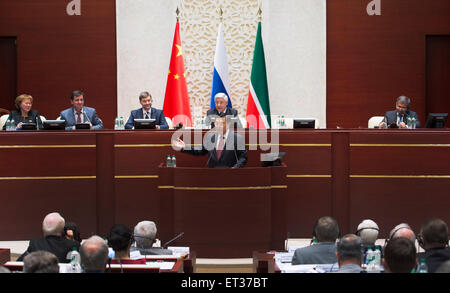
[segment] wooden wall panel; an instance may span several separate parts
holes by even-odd
[[[449,19],[450,1],[444,0],[427,1],[423,0],[409,0],[381,1],[381,16],[369,16],[366,12],[366,6],[371,1],[353,0],[327,0],[327,128],[333,128],[337,126],[346,127],[367,127],[367,122],[370,117],[384,115],[385,111],[395,109],[395,99],[401,95],[406,95],[412,99],[412,109],[418,113],[420,121],[425,122],[426,108],[426,36],[434,34],[450,35],[450,23]]]
[[[96,108],[98,114],[107,128],[112,128],[117,109],[116,30],[115,1],[108,0],[82,1],[81,16],[68,16],[65,9],[69,1],[40,0],[1,0],[0,5],[0,36],[17,36],[17,92],[31,94],[34,98],[33,107],[48,119],[55,119],[63,109],[70,107],[70,95],[72,91],[78,89],[84,91],[86,96],[86,105]],[[1,105],[12,109],[14,105]]]

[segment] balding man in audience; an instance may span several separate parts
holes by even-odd
[[[401,223],[392,229],[389,235],[389,239],[392,239],[402,237],[409,239],[414,243],[415,243],[416,239],[415,233],[409,225],[410,224],[405,223]]]
[[[58,259],[59,263],[67,263],[71,260],[66,259],[68,252],[72,251],[74,247],[78,250],[80,246],[78,242],[71,240],[66,239],[64,236],[64,232],[65,220],[59,213],[55,212],[47,215],[44,219],[42,224],[43,238],[34,238],[30,240],[28,248],[18,259],[17,261],[23,261],[24,257],[28,254],[37,251],[47,251],[53,253]]]
[[[339,265],[339,269],[336,273],[360,273],[364,270],[360,267],[363,259],[362,247],[362,243],[361,238],[356,235],[352,234],[346,234],[337,244],[337,250],[336,254],[337,258],[337,261]]]
[[[143,255],[169,255],[173,254],[171,250],[160,248],[162,247],[152,247],[155,242],[157,230],[156,225],[153,221],[141,221],[135,226],[134,231],[134,238],[136,246],[131,248],[131,251],[135,251],[137,250]]]
[[[108,247],[105,241],[100,236],[94,235],[88,239],[83,242],[80,249],[81,265],[84,273],[104,273],[108,259]]]

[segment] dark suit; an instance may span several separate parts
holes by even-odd
[[[74,246],[79,251],[80,245],[77,241],[69,240],[63,237],[53,236],[48,236],[44,238],[34,238],[30,240],[28,248],[16,261],[23,261],[23,258],[28,254],[37,251],[46,251],[54,254],[58,259],[58,263],[67,263],[71,261],[66,259],[68,252],[72,251]]]
[[[332,242],[319,242],[317,244],[301,248],[295,250],[294,255],[292,261],[292,265],[305,264],[329,264],[337,262],[336,251],[336,243]]]
[[[156,125],[160,125],[160,129],[168,129],[169,127],[165,118],[163,111],[152,107],[150,109],[150,119],[155,119]],[[134,119],[144,119],[143,112],[143,108],[138,108],[140,109],[132,110],[129,118],[126,124],[125,125],[125,129],[133,129],[134,125]]]
[[[227,136],[224,148],[220,157],[218,157],[217,151],[215,146],[217,141],[217,133],[209,133],[207,138],[205,140],[208,144],[206,148],[203,143],[201,149],[194,148],[192,149],[187,148],[182,150],[182,152],[198,156],[202,156],[208,154],[209,156],[207,164],[209,168],[241,168],[245,166],[248,160],[247,156],[247,152],[245,148],[244,138],[240,135],[234,132],[230,131]]]
[[[219,114],[218,110],[216,108],[208,110],[207,112],[207,116],[205,120],[205,124],[206,126],[210,126],[211,124],[211,118],[214,117],[218,117],[229,116],[236,117],[238,118],[237,123],[237,128],[243,128],[239,118],[238,116],[238,112],[236,109],[230,108],[227,107],[225,112],[220,115]]]
[[[10,112],[8,119],[14,119],[15,125],[17,126],[20,122],[25,123],[33,123],[37,124],[38,129],[43,129],[42,121],[41,121],[39,113],[37,110],[30,110],[28,114],[28,117],[23,117],[20,110],[14,110]],[[6,123],[3,127],[3,130],[6,130]]]
[[[450,253],[449,249],[439,248],[433,248],[435,249],[430,249],[423,253],[418,253],[417,255],[417,259],[420,260],[421,258],[425,258],[425,261],[427,265],[429,274],[430,273],[434,273],[445,261],[450,260]]]
[[[387,126],[388,126],[393,123],[397,123],[397,111],[395,110],[391,111],[387,111],[382,121],[382,122],[386,122]],[[404,122],[407,126],[407,119],[408,117],[415,118],[416,120],[416,128],[420,128],[420,122],[418,118],[417,113],[413,111],[406,111],[402,118],[400,122]],[[387,122],[385,121],[387,118]]]

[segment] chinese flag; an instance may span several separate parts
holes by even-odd
[[[172,50],[168,76],[165,95],[163,110],[165,116],[171,118],[174,126],[181,122],[185,126],[191,127],[192,123],[190,107],[186,81],[185,76],[183,57],[183,52],[181,44],[181,40],[179,30],[179,23],[177,20],[175,31]]]

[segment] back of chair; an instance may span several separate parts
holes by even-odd
[[[165,118],[167,123],[169,127],[169,129],[173,129],[173,123],[171,119],[172,118],[166,117]]]
[[[10,111],[6,109],[0,108],[0,116],[7,114],[10,114]]]
[[[3,126],[4,126],[9,116],[9,114],[5,114],[4,116],[3,114],[0,118],[0,131],[3,130]]]
[[[380,124],[384,117],[385,116],[375,116],[371,117],[368,121],[368,128],[374,128]]]

